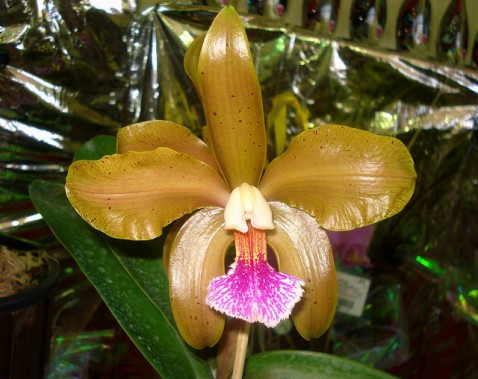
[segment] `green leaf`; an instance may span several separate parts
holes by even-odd
[[[171,325],[175,325],[169,297],[169,285],[167,275],[162,258],[162,251],[166,232],[161,237],[150,241],[133,241],[121,240],[105,237],[104,240],[109,246],[111,250],[138,284],[161,310],[164,313]]]
[[[353,361],[331,355],[313,352],[297,351],[273,351],[259,354],[249,357],[246,362],[244,379],[288,379],[293,378],[310,379],[391,379],[395,377],[383,372]]]
[[[74,211],[65,195],[63,185],[42,181],[34,181],[30,187],[30,196],[35,206],[59,240],[73,256],[84,273],[94,286],[120,324],[139,349],[163,378],[211,378],[211,374],[204,363],[197,359],[185,344],[172,323],[168,301],[167,281],[158,250],[148,253],[155,244],[125,242],[112,239],[93,229]]]
[[[116,137],[104,135],[100,135],[93,138],[85,143],[75,152],[74,156],[74,160],[94,160],[102,158],[105,155],[110,155],[116,153]]]

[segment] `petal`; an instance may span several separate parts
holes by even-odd
[[[207,34],[203,44],[198,63],[198,81],[201,94],[212,147],[230,189],[234,188],[245,182],[253,185],[257,185],[264,164],[266,148],[266,138],[260,85],[255,72],[246,34],[240,18],[232,7],[225,7],[219,13],[213,22]]]
[[[163,226],[196,209],[208,206],[225,206],[229,194],[218,174],[208,165],[188,155],[176,152],[167,148],[159,148],[152,151],[110,155],[96,161],[76,161],[70,167],[66,181],[67,196],[78,213],[92,226],[114,238],[141,240],[151,239],[161,235]]]
[[[340,126],[325,126],[305,131],[294,138],[286,152],[271,163],[265,173],[259,187],[267,201],[279,201],[301,209],[314,216],[320,225],[331,230],[348,230],[374,223],[397,213],[406,205],[413,193],[416,175],[412,159],[406,147],[396,138],[376,135],[357,129]]]
[[[292,319],[298,331],[304,338],[309,339],[321,336],[329,327],[334,317],[338,294],[336,272],[331,247],[325,232],[317,223],[315,219],[304,212],[281,203],[275,202],[270,203],[276,228],[267,234],[268,245],[276,252],[280,271],[298,277],[305,282],[303,298],[297,305],[292,313]]]
[[[192,215],[188,214],[176,220],[171,226],[164,241],[163,250],[163,264],[167,273],[169,273],[169,260],[173,244],[177,236],[184,224]]]
[[[188,344],[195,348],[202,348],[206,346],[213,346],[220,338],[224,327],[225,317],[212,309],[205,303],[208,285],[213,278],[224,273],[224,261],[226,252],[234,237],[232,232],[224,231],[224,218],[222,209],[214,208],[199,210],[187,220],[177,234],[172,245],[169,260],[169,272],[171,303],[174,317],[181,334]]]
[[[198,65],[199,57],[206,34],[207,33],[202,33],[190,44],[186,52],[184,59],[184,68],[186,73],[194,84],[196,91],[200,97],[202,96],[200,92],[199,84],[198,71]]]
[[[187,154],[208,164],[220,173],[219,167],[212,152],[206,144],[192,133],[188,128],[172,122],[156,120],[158,121],[148,121],[127,126],[123,128],[118,132],[117,141],[117,152],[121,154],[130,151],[148,151],[153,150],[159,147],[166,147],[181,153]]]

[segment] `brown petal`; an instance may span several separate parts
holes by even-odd
[[[199,84],[198,69],[198,63],[199,57],[206,34],[207,33],[202,33],[190,44],[186,52],[184,59],[184,68],[187,74],[193,83],[195,87],[196,91],[200,97],[202,96],[200,90]]]
[[[148,151],[153,150],[159,147],[166,147],[181,153],[187,154],[210,165],[219,173],[221,172],[212,152],[206,144],[192,133],[189,129],[183,126],[169,121],[155,120],[130,125],[121,129],[118,133],[117,140],[117,149],[118,153],[122,154],[129,151]]]
[[[213,22],[204,40],[198,62],[198,72],[197,76],[209,132],[212,149],[231,190],[246,182],[252,185],[257,185],[262,172],[266,149],[266,139],[261,90],[257,75],[255,71],[246,34],[240,18],[232,7],[225,7],[219,13]]]
[[[170,249],[169,264],[170,295],[173,314],[179,330],[185,341],[193,347],[198,349],[216,344],[221,336],[224,327],[225,316],[211,309],[205,302],[209,283],[213,278],[225,274],[224,261],[227,249],[234,239],[233,233],[224,230],[224,217],[222,209],[213,208],[199,210],[187,220],[178,231]]]
[[[348,230],[374,223],[391,216],[402,210],[413,194],[416,175],[412,159],[406,147],[396,138],[375,135],[365,131],[342,126],[323,126],[303,132],[293,139],[287,151],[277,158],[269,165],[259,186],[260,190],[268,201],[279,201],[301,209],[314,216],[320,225],[330,230]]]
[[[331,247],[325,231],[317,224],[316,220],[305,212],[278,202],[270,203],[276,228],[267,234],[268,243],[275,252],[278,258],[279,271],[301,278],[305,284],[303,297],[296,306],[292,313],[292,319],[298,331],[304,338],[309,339],[321,336],[329,327],[334,317],[338,294],[336,272]]]
[[[80,215],[94,227],[114,238],[137,240],[147,240],[161,235],[163,226],[196,209],[208,206],[225,206],[229,194],[222,180],[210,166],[186,154],[179,153],[167,148],[159,148],[152,151],[110,155],[96,161],[81,160],[73,163],[66,179],[66,190],[69,200]]]

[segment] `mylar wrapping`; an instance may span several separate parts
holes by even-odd
[[[264,97],[265,114],[286,127],[269,129],[269,151],[274,152],[304,128],[331,123],[353,126],[376,133],[396,136],[405,141],[415,159],[418,178],[415,194],[407,208],[400,214],[376,226],[368,254],[371,264],[362,270],[373,282],[363,317],[334,334],[336,352],[417,379],[434,362],[438,377],[473,373],[477,348],[470,341],[478,337],[478,223],[477,118],[478,114],[477,23],[473,16],[478,10],[475,0],[390,0],[294,1],[284,2],[264,1],[236,2],[237,8],[242,11]],[[153,1],[41,1],[14,0],[0,3],[0,233],[41,243],[52,238],[28,199],[28,184],[35,179],[63,180],[74,152],[82,143],[99,134],[115,134],[120,127],[140,120],[165,119],[185,125],[198,134],[205,123],[200,101],[182,67],[185,50],[192,40],[208,28],[220,5],[214,1],[153,6]],[[373,356],[371,345],[384,347]],[[430,344],[441,346],[429,351]]]

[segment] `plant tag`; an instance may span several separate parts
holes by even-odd
[[[341,272],[337,272],[338,280],[338,300],[337,311],[346,314],[358,317],[362,315],[371,280],[367,278],[349,274]]]

